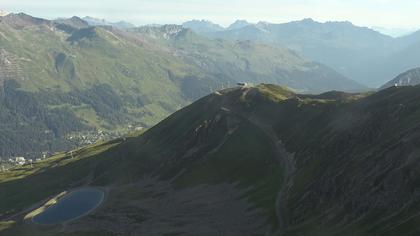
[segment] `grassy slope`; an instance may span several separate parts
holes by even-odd
[[[127,139],[125,143],[121,140],[80,150],[73,152],[74,160],[68,153],[35,165],[33,169],[26,167],[19,168],[2,174],[0,186],[2,195],[1,213],[8,215],[55,194],[69,188],[85,184],[91,184],[105,186],[114,185],[123,186],[136,181],[144,175],[158,175],[162,179],[170,179],[177,175],[183,169],[187,169],[174,183],[175,187],[181,189],[188,188],[202,184],[208,184],[215,185],[227,182],[238,184],[238,188],[246,190],[243,194],[243,198],[249,199],[255,207],[263,209],[268,225],[277,225],[274,207],[276,194],[281,185],[282,179],[282,172],[278,165],[270,139],[260,130],[248,122],[234,115],[224,114],[220,109],[221,104],[225,102],[223,97],[212,95],[175,114],[140,137]],[[28,226],[21,226],[10,232],[24,233]],[[209,126],[198,131],[196,128],[208,121]],[[51,176],[62,176],[51,181]],[[230,134],[229,129],[235,130]],[[27,229],[32,231],[37,229]]]
[[[285,204],[286,219],[281,229],[288,235],[416,235],[419,230],[417,225],[419,206],[416,194],[419,185],[417,153],[419,87],[393,88],[369,95],[346,94],[337,92],[326,93],[318,96],[296,95],[280,87],[262,84],[256,89],[251,89],[245,96],[241,90],[225,91],[223,96],[211,95],[174,114],[141,136],[80,150],[75,153],[76,158],[72,160],[66,154],[36,165],[34,170],[26,167],[1,174],[0,193],[0,213],[9,215],[48,197],[70,188],[86,184],[105,186],[125,186],[145,176],[158,176],[163,180],[171,180],[176,189],[183,189],[202,184],[217,185],[226,182],[237,183],[238,189],[245,189],[244,195],[255,207],[262,209],[269,225],[277,229],[276,201],[278,190],[286,191]],[[295,171],[286,176],[278,161],[273,141],[262,127],[255,123],[255,119],[269,127],[273,127],[288,151],[294,153]],[[18,222],[20,226],[12,227],[17,233],[37,229]],[[289,188],[282,188],[284,179],[292,180]],[[10,224],[5,221],[1,227]]]
[[[279,137],[285,143],[288,150],[295,153],[297,171],[293,176],[293,184],[288,193],[289,225],[288,235],[370,235],[374,234],[385,235],[416,235],[420,230],[412,224],[417,220],[418,205],[414,191],[418,186],[418,163],[414,158],[418,153],[415,140],[418,135],[418,87],[406,87],[408,88],[389,89],[364,98],[350,97],[338,102],[329,100],[315,101],[311,99],[290,101],[277,107],[266,103],[257,103],[256,107],[262,116],[275,120],[275,124]]]
[[[187,102],[182,99],[179,91],[167,80],[167,72],[161,67],[174,68],[173,73],[177,73],[177,62],[166,55],[159,54],[125,41],[106,30],[99,28],[90,29],[94,35],[93,39],[82,38],[77,42],[71,43],[66,40],[69,36],[62,32],[55,30],[53,31],[46,27],[28,27],[23,30],[11,30],[8,26],[2,25],[9,39],[2,43],[8,52],[12,54],[17,58],[24,58],[19,63],[22,69],[24,82],[18,80],[25,91],[35,91],[52,89],[65,92],[76,89],[83,89],[91,87],[96,84],[109,84],[119,95],[123,94],[130,95],[140,94],[159,105],[159,102],[169,103],[168,106],[179,107]],[[75,66],[76,72],[76,78],[70,79],[55,72],[54,55],[61,52],[67,55]],[[136,71],[138,78],[130,78],[129,74],[123,75],[121,66],[136,67],[124,69]],[[154,122],[168,114],[168,111],[152,110]],[[154,60],[147,59],[154,56]]]

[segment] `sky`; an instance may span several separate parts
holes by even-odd
[[[10,12],[24,12],[31,15],[51,19],[59,17],[84,16],[90,16],[113,21],[125,20],[137,25],[152,24],[164,24],[169,23],[178,24],[193,19],[205,19],[226,26],[238,19],[243,19],[253,22],[265,21],[275,23],[280,23],[309,18],[322,22],[329,21],[350,21],[356,25],[372,27],[387,30],[412,30],[420,28],[420,18],[418,14],[420,10],[420,0],[257,0],[133,0],[15,0],[0,0],[0,9]]]

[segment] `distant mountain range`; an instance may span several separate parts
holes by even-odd
[[[125,29],[112,26],[92,26],[86,21],[78,17],[51,21],[33,17],[22,13],[9,15],[0,18],[0,107],[0,155],[4,157],[44,151],[62,150],[71,147],[75,144],[70,137],[79,136],[84,132],[95,132],[104,131],[119,134],[128,131],[129,127],[150,127],[170,114],[201,97],[218,89],[233,86],[238,82],[259,83],[275,83],[290,87],[296,91],[317,93],[330,90],[357,91],[365,88],[324,65],[306,60],[289,49],[250,42],[236,42],[208,39],[178,25],[153,26]]]
[[[186,22],[182,25],[203,36],[211,38],[238,41],[250,40],[254,42],[289,48],[305,58],[328,66],[347,77],[361,84],[375,88],[395,77],[400,73],[414,67],[420,66],[420,62],[417,56],[420,49],[420,31],[396,38],[383,34],[377,31],[384,31],[384,29],[362,27],[356,26],[349,22],[331,22],[321,23],[308,18],[303,20],[280,24],[274,24],[266,22],[250,23],[244,20],[238,20],[227,27],[216,24],[206,20],[194,20]],[[122,29],[136,28],[133,24],[124,21],[116,22],[109,22],[105,20],[91,17],[82,18],[91,26],[111,26]]]
[[[112,22],[109,22],[103,19],[99,19],[87,16],[82,19],[85,21],[90,25],[93,26],[111,26],[123,29],[133,28],[137,26],[125,21]]]
[[[320,23],[309,19],[281,24],[274,24],[263,22],[252,24],[245,22],[239,22],[242,24],[233,24],[230,28],[216,29],[208,27],[211,23],[202,24],[198,21],[193,25],[186,25],[197,32],[208,37],[235,41],[240,40],[249,40],[268,44],[285,46],[312,60],[328,65],[344,75],[352,79],[369,86],[376,87],[395,77],[401,72],[420,65],[420,59],[417,55],[420,50],[420,31],[403,37],[393,38],[368,28],[356,26],[349,22],[332,22]]]
[[[182,24],[184,26],[183,27],[191,29],[198,33],[211,33],[223,31],[233,30],[242,28],[251,25],[253,25],[245,20],[238,20],[233,23],[228,27],[224,27],[206,20],[192,20],[186,22]]]

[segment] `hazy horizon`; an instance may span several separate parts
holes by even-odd
[[[75,0],[71,2],[64,2],[49,0],[41,0],[36,2],[25,0],[1,0],[0,9],[10,12],[21,12],[40,17],[51,19],[62,17],[81,16],[79,17],[89,16],[110,21],[118,21],[123,20],[137,25],[158,24],[166,24],[170,23],[179,24],[194,19],[205,19],[223,26],[227,26],[239,18],[253,23],[263,21],[274,23],[282,23],[310,18],[320,22],[333,21],[349,21],[356,25],[369,27],[394,36],[405,34],[420,28],[420,22],[416,22],[417,13],[416,9],[420,9],[420,3],[412,0],[402,3],[395,0],[372,0],[347,2],[343,0],[285,0],[281,1],[267,0],[260,0],[257,5],[254,1],[246,0],[232,0],[228,2],[219,0],[204,0],[200,1],[182,0],[176,2],[165,0],[145,0],[141,1],[127,0],[121,0],[117,2],[109,0],[98,1],[100,0],[89,1]]]
[[[59,19],[70,18],[75,16],[84,19],[82,18],[88,17],[99,20],[103,20],[110,23],[125,22],[133,24],[136,26],[168,24],[178,24],[180,25],[186,22],[191,21],[205,21],[213,23],[221,26],[226,28],[237,21],[246,21],[252,24],[257,24],[264,21],[252,22],[248,20],[244,19],[237,19],[227,24],[220,24],[216,22],[206,19],[191,19],[181,22],[173,23],[175,22],[158,23],[154,22],[141,24],[136,24],[128,20],[120,19],[109,19],[105,17],[101,17],[92,15],[75,15],[51,17],[45,17],[28,13],[29,12],[17,11],[17,12],[0,9],[0,13],[10,14],[11,13],[16,13],[14,14],[21,13],[28,14],[35,17],[40,17],[51,20]],[[361,27],[367,27],[371,29],[386,35],[393,37],[399,37],[403,36],[408,35],[415,32],[420,29],[420,28],[390,28],[378,26],[355,25]],[[315,19],[309,18],[305,18],[294,20],[282,22],[267,22],[270,23],[277,23],[279,24],[284,23],[288,23],[294,21],[299,21],[307,19],[311,19],[317,22],[323,23],[330,22],[350,22],[354,24],[353,22],[347,20],[339,21],[328,20],[326,21],[319,21]]]

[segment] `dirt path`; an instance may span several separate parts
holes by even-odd
[[[282,142],[277,136],[272,126],[261,121],[258,117],[254,116],[247,116],[242,114],[236,111],[235,114],[253,124],[267,135],[270,139],[272,143],[275,148],[277,155],[277,159],[279,163],[283,168],[284,174],[284,181],[280,189],[276,199],[276,212],[279,224],[280,231],[284,231],[288,226],[286,220],[286,201],[287,193],[290,188],[293,184],[293,175],[296,169],[294,158],[294,154],[287,152],[286,148]],[[255,88],[248,88],[242,90],[243,93],[241,97],[245,98]],[[230,109],[233,111],[236,109]]]
[[[276,150],[278,160],[280,164],[283,168],[284,174],[284,181],[277,196],[276,201],[276,211],[279,223],[280,229],[283,230],[287,228],[287,224],[285,219],[286,211],[286,199],[288,191],[293,184],[293,179],[292,177],[296,169],[294,159],[294,154],[287,152],[285,147],[281,140],[279,140],[272,127],[268,125],[264,124],[253,118],[246,119],[256,126],[266,134],[271,140]]]

